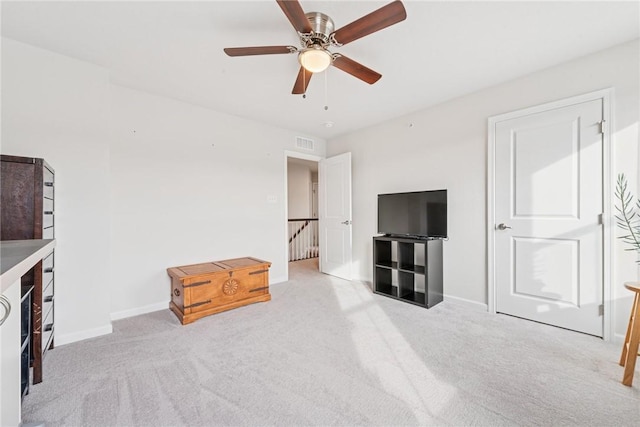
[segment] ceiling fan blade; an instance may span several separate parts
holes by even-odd
[[[332,34],[334,40],[341,45],[345,45],[353,41],[370,34],[402,21],[407,18],[406,11],[401,1],[397,0],[384,6],[369,14],[339,29]]]
[[[337,54],[332,64],[337,68],[367,83],[373,84],[379,80],[382,76],[382,75],[347,57]]]
[[[295,83],[291,94],[305,94],[310,80],[313,74],[313,73],[307,70],[303,67],[300,67],[300,69]]]
[[[243,56],[256,55],[279,54],[283,54],[294,53],[298,50],[292,46],[257,46],[255,47],[246,47],[224,48],[224,52],[229,56]]]
[[[300,33],[308,33],[312,32],[312,28],[301,6],[297,0],[277,0],[278,4],[289,20],[295,29]]]

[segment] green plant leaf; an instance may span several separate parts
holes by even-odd
[[[627,234],[617,237],[627,244],[632,248],[626,248],[625,251],[635,251],[640,253],[640,199],[636,199],[634,204],[634,197],[627,191],[628,185],[625,174],[619,174],[616,185],[615,196],[620,202],[619,206],[616,204],[615,208],[618,213],[615,217],[617,226]],[[640,259],[635,262],[640,263]]]

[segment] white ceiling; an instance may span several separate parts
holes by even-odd
[[[371,86],[335,68],[313,77],[305,99],[290,94],[299,67],[295,55],[274,55],[230,58],[223,53],[223,47],[274,45],[299,45],[297,35],[274,0],[234,1],[159,2],[2,2],[2,35],[108,68],[114,83],[170,97],[216,110],[295,130],[307,135],[328,138],[435,105],[444,101],[639,37],[640,33],[639,2],[617,2],[508,2],[404,1],[408,16],[405,21],[339,48],[333,49],[381,73],[383,79]],[[389,2],[375,1],[300,1],[305,12],[318,11],[331,15],[337,29]],[[334,122],[334,127],[324,127],[325,122]]]

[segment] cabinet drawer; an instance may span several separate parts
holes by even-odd
[[[54,327],[53,322],[49,324],[43,326],[42,340],[42,354],[44,355],[51,344],[52,338],[53,340]],[[48,329],[43,329],[46,327]]]
[[[53,181],[47,181],[45,180],[43,184],[43,196],[44,198],[53,200],[54,198],[54,185]]]
[[[54,227],[53,226],[43,229],[43,239],[53,239],[54,237]]]
[[[54,176],[53,172],[48,169],[47,167],[43,167],[43,194],[45,198],[54,199]]]
[[[185,284],[185,291],[187,291],[189,303],[185,302],[185,311],[190,310],[194,311],[203,310],[216,306],[243,299],[268,293],[268,285],[267,281],[268,273],[268,269],[258,268],[254,270],[247,270],[237,271],[230,275],[226,274],[219,274],[211,276],[202,276],[199,280],[195,281],[190,285]]]
[[[43,288],[47,287],[54,277],[54,253],[52,253],[44,259],[43,258],[42,265],[42,286]]]
[[[42,294],[42,306],[44,306],[44,304],[48,302],[52,302],[54,298],[54,282],[52,279],[48,284],[44,284],[45,289],[44,287]],[[45,313],[44,309],[42,313]]]
[[[54,310],[51,310],[44,320],[42,324],[42,345],[41,349],[43,355],[49,347],[52,339],[53,339],[54,325]]]
[[[54,213],[51,209],[51,211],[44,211],[43,214],[43,228],[45,229],[53,226],[54,224]]]
[[[53,268],[54,264],[54,252],[52,252],[43,258],[43,270]]]
[[[49,167],[45,165],[44,167],[43,165],[43,180],[45,183],[49,182],[53,183],[54,181],[54,175],[53,171],[49,169]]]
[[[54,305],[54,285],[53,280],[43,292],[42,304],[42,308],[43,318],[46,319],[52,310]]]
[[[50,212],[54,211],[54,202],[53,200],[48,198],[44,198],[43,201],[43,211],[45,212],[52,211]]]

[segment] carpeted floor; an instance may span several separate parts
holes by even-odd
[[[45,421],[48,426],[131,426],[398,425],[545,425],[616,426],[640,424],[640,373],[633,388],[622,386],[618,346],[592,337],[507,316],[484,313],[446,302],[428,310],[373,294],[366,284],[346,281],[317,273],[317,260],[292,262],[289,282],[271,285],[272,300],[207,317],[185,327],[167,310],[114,322],[114,334],[59,347],[48,353],[44,368],[44,382],[33,387],[23,403],[23,422]]]

